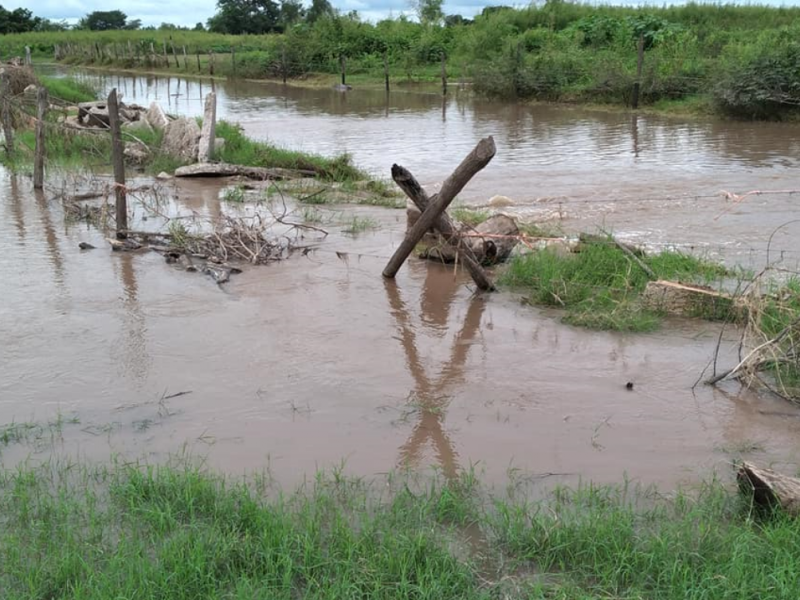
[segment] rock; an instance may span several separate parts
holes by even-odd
[[[148,147],[138,142],[125,142],[123,154],[127,163],[136,166],[143,166],[150,158],[150,152]]]
[[[167,180],[172,178],[172,175],[169,174],[163,171],[156,176],[156,179],[161,180]]]
[[[130,132],[135,135],[139,132],[149,133],[153,133],[153,128],[147,120],[143,119],[144,120],[135,120],[122,123],[122,129]]]
[[[35,96],[37,93],[37,86],[34,84],[30,84],[24,88],[23,93],[27,95],[31,95]]]
[[[499,195],[495,195],[489,200],[488,205],[490,207],[496,208],[514,206],[514,201],[506,196]]]
[[[161,130],[165,129],[171,121],[169,119],[159,104],[153,101],[146,113],[145,118],[154,129]]]
[[[204,112],[203,124],[200,137],[198,151],[198,161],[203,162],[207,162],[213,158],[215,153],[216,131],[216,94],[213,91],[206,96]]]
[[[165,130],[161,148],[162,152],[169,155],[186,161],[193,162],[197,160],[201,131],[195,119],[182,117],[174,121],[169,122]]]
[[[79,125],[91,127],[97,127],[107,129],[109,126],[109,119],[108,108],[105,102],[99,101],[95,102],[78,103],[78,121]]]
[[[335,84],[333,87],[334,90],[339,91],[347,91],[352,90],[352,86],[344,84]]]
[[[78,246],[82,250],[86,250],[95,249],[96,247],[89,243],[85,242],[80,242]]]
[[[106,241],[110,244],[113,251],[133,251],[138,250],[142,248],[141,244],[135,240],[131,238],[127,238],[122,240],[111,238],[106,238]]]

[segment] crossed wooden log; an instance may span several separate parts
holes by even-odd
[[[493,138],[490,136],[481,140],[454,171],[444,182],[439,192],[429,197],[412,174],[406,169],[396,164],[392,166],[392,178],[419,209],[422,214],[408,232],[383,271],[383,276],[392,279],[426,233],[432,228],[438,230],[448,244],[456,249],[460,258],[480,290],[490,291],[495,289],[493,283],[480,265],[468,243],[461,236],[446,210],[458,194],[472,178],[476,174],[488,164],[497,152]]]

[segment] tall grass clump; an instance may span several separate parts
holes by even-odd
[[[563,308],[567,311],[564,320],[569,323],[590,328],[624,331],[647,331],[657,328],[660,322],[658,314],[643,308],[638,301],[649,280],[648,274],[634,261],[614,244],[610,237],[591,237],[581,243],[577,252],[572,253],[551,249],[547,249],[514,258],[501,276],[501,282],[506,285],[527,290],[529,299],[533,304]],[[679,280],[685,283],[712,283],[720,281],[728,272],[724,267],[682,253],[666,251],[652,256],[642,256],[641,260],[661,279]]]
[[[42,85],[47,89],[48,93],[51,98],[56,98],[73,103],[89,102],[97,99],[98,91],[86,82],[72,77],[56,77],[40,76],[39,79]]]
[[[331,158],[280,148],[264,142],[255,141],[245,136],[240,126],[221,121],[217,125],[216,134],[226,140],[224,145],[217,157],[224,162],[251,166],[308,170],[325,179],[336,181],[361,180],[368,177],[364,172],[353,166],[351,157],[346,154]]]

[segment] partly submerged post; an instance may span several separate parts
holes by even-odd
[[[115,183],[115,191],[116,237],[124,240],[128,228],[127,219],[127,204],[125,182],[124,150],[121,138],[121,128],[116,87],[109,94],[107,101],[112,142],[112,159]]]
[[[33,185],[34,189],[42,189],[44,182],[45,137],[45,123],[48,101],[47,89],[43,86],[40,86],[37,91],[37,116],[35,132],[35,147],[34,162]]]
[[[0,94],[2,94],[2,104],[0,116],[2,120],[3,129],[5,141],[5,150],[7,156],[11,156],[14,152],[14,137],[10,99],[9,100],[10,90],[9,76],[7,71],[3,71],[0,75]]]
[[[639,104],[642,70],[643,70],[644,54],[644,36],[641,35],[638,42],[637,55],[637,67],[636,80],[634,84],[632,99],[632,108],[637,109]]]
[[[344,54],[340,54],[341,79],[341,85],[344,86],[346,85],[346,59]]]
[[[285,45],[282,48],[281,67],[282,81],[284,85],[287,83],[287,67],[286,50]]]
[[[441,54],[441,72],[442,92],[443,96],[447,94],[447,81],[446,60],[446,56],[443,51]]]
[[[390,91],[389,66],[388,65],[388,52],[384,49],[383,56],[384,73],[385,83],[385,89],[387,93]]]
[[[383,271],[383,277],[393,278],[425,234],[432,228],[437,228],[450,243],[457,246],[463,261],[480,290],[493,290],[494,286],[475,258],[471,250],[461,239],[456,229],[445,212],[447,208],[472,177],[487,165],[495,155],[496,147],[492,136],[481,140],[470,153],[444,182],[438,194],[429,199],[415,178],[406,170],[396,165],[392,169],[393,178],[403,190],[421,210],[422,214],[406,235]]]

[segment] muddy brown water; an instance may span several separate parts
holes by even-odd
[[[510,469],[547,481],[620,481],[623,476],[668,487],[727,471],[731,459],[741,455],[794,470],[800,447],[800,412],[783,402],[727,384],[721,388],[692,387],[715,349],[718,327],[694,321],[671,320],[663,330],[645,336],[590,332],[559,324],[557,314],[526,306],[511,292],[475,297],[469,282],[449,268],[412,260],[391,284],[379,274],[403,233],[404,211],[346,207],[329,209],[331,234],[317,251],[266,267],[248,268],[221,289],[200,275],[176,271],[155,254],[129,255],[108,252],[99,232],[85,225],[66,225],[58,202],[32,194],[29,178],[0,173],[0,345],[0,423],[64,423],[31,432],[26,443],[0,446],[4,463],[68,453],[104,460],[111,452],[160,462],[181,451],[204,456],[210,465],[234,473],[269,468],[278,480],[290,486],[319,469],[344,465],[346,472],[369,476],[407,467],[425,472],[434,467],[448,477],[473,466],[490,482],[504,482]],[[714,192],[798,189],[798,129],[785,125],[679,121],[563,108],[492,105],[455,93],[443,103],[435,94],[393,93],[387,106],[383,93],[305,90],[239,82],[216,85],[223,117],[242,122],[249,134],[322,154],[345,150],[377,174],[399,161],[435,187],[480,137],[492,133],[498,141],[498,157],[462,194],[464,203],[482,204],[495,193],[514,199],[510,212],[542,218],[560,209],[562,228],[608,225],[622,236],[644,242],[693,246],[728,260],[762,262],[767,237],[776,226],[792,218],[798,195],[753,195],[735,207]],[[208,82],[91,75],[102,87],[118,86],[130,101],[164,100],[176,113],[197,114]],[[185,183],[170,188],[179,209],[213,216],[223,210],[220,182]],[[350,237],[335,224],[351,212],[377,221],[380,229]],[[779,231],[773,246],[789,262],[798,250],[796,226]],[[730,336],[720,362],[730,365],[734,358]],[[99,246],[90,252],[77,249],[81,240]]]

